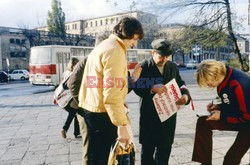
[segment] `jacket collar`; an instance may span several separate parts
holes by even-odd
[[[231,68],[227,66],[226,67],[226,71],[227,69],[226,74],[226,75],[223,81],[222,82],[217,88],[218,93],[220,93],[223,88],[227,85],[230,78],[232,74],[232,68]]]
[[[112,33],[109,37],[109,38],[114,39],[116,40],[123,49],[125,53],[125,55],[127,50],[123,40],[121,39],[117,36],[113,34]]]

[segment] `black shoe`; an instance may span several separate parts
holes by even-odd
[[[82,136],[80,135],[75,135],[75,138],[82,138]]]

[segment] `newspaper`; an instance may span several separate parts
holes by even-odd
[[[197,117],[208,116],[212,115],[211,114],[210,112],[205,109],[201,109],[199,110],[195,110]]]
[[[173,79],[165,85],[167,88],[167,92],[160,94],[162,95],[156,94],[153,98],[153,100],[156,110],[161,121],[162,122],[166,121],[166,120],[177,112],[183,105],[176,105],[175,101],[176,102],[182,96],[178,85],[175,79]]]
[[[211,114],[211,112],[210,112],[204,108],[203,109],[195,110],[197,116],[199,117],[206,116],[210,116]],[[216,98],[212,100],[212,104],[217,104],[215,105],[221,104],[221,99],[217,96]]]

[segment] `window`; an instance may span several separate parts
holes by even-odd
[[[86,22],[86,27],[88,27],[88,22]]]
[[[23,44],[25,44],[25,39],[22,39],[21,42]]]
[[[114,22],[114,18],[111,18],[110,21],[111,24],[115,23]]]
[[[101,19],[100,22],[101,27],[103,23]]]
[[[12,74],[18,74],[18,71],[13,71]]]
[[[90,27],[92,27],[93,26],[91,21],[90,23]]]
[[[16,39],[16,43],[19,44],[20,44],[20,39]]]
[[[15,52],[10,52],[10,55],[11,57],[15,57]]]
[[[15,46],[11,45],[10,46],[10,51],[13,51],[11,52],[15,51]]]
[[[11,38],[10,41],[10,43],[15,43],[14,39]]]
[[[23,45],[21,48],[22,52],[26,51],[26,49]]]
[[[98,25],[96,20],[95,22],[95,26],[97,26]]]

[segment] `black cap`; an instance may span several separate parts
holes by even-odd
[[[151,44],[152,47],[155,51],[156,49],[156,52],[163,56],[168,56],[172,54],[172,50],[170,42],[166,41],[168,40],[162,39],[158,39],[154,40]]]

